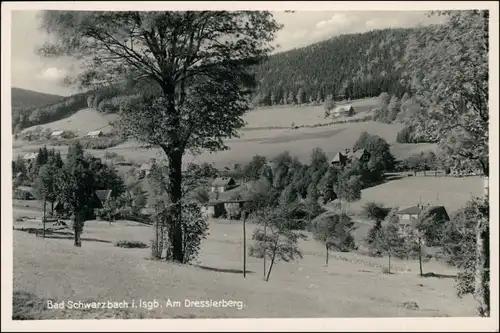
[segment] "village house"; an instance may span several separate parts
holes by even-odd
[[[339,117],[343,116],[348,117],[353,116],[355,113],[354,108],[351,106],[353,105],[341,105],[343,106],[338,106],[329,114],[335,117]]]
[[[214,218],[218,218],[222,216],[225,216],[232,219],[240,219],[242,211],[245,201],[241,200],[217,200],[215,201],[210,201],[201,207],[201,211],[205,216]]]
[[[138,179],[142,179],[145,177],[149,176],[150,173],[152,168],[152,165],[148,163],[145,163],[141,165],[138,171]]]
[[[206,216],[207,217],[217,218],[221,216],[225,213],[224,203],[220,201],[211,201],[202,206],[201,210],[202,214]]]
[[[211,192],[219,192],[221,193],[230,189],[234,188],[236,185],[235,180],[231,177],[216,177],[211,184]]]
[[[96,217],[99,213],[99,211],[103,206],[106,201],[110,199],[113,190],[98,190],[93,193],[92,204],[93,211],[90,215],[85,218],[91,219]],[[54,203],[54,211],[58,216],[63,217],[69,217],[67,210],[62,203],[59,201]]]
[[[354,150],[352,154],[350,154],[350,158],[353,159],[357,159],[362,162],[368,162],[371,156],[371,155],[367,150],[363,149],[356,149],[358,150]]]
[[[419,205],[415,205],[417,206],[412,206],[398,211],[396,214],[399,218],[402,224],[413,225],[414,221],[418,219],[419,215],[422,213],[437,222],[446,221],[450,219],[448,214],[444,206],[434,206],[426,205],[428,206]]]
[[[63,130],[56,130],[58,131],[53,131],[50,136],[52,138],[61,138],[63,136],[64,132]]]
[[[99,137],[103,135],[103,132],[100,130],[95,130],[97,131],[92,131],[87,133],[86,136],[86,137],[91,138],[95,138]]]
[[[337,165],[345,166],[347,162],[348,158],[348,157],[340,152],[339,152],[332,158],[331,163],[334,166],[339,166]]]
[[[32,153],[28,153],[23,156],[23,160],[31,162],[32,161],[36,160],[36,159],[38,156],[38,152],[30,152]]]
[[[107,189],[109,190],[99,190],[95,191],[95,193],[101,204],[102,205],[111,197],[112,191],[112,190]]]
[[[13,195],[14,199],[21,200],[35,200],[36,198],[35,193],[33,188],[29,186],[19,186],[13,191]]]

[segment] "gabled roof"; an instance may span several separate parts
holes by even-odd
[[[21,191],[26,192],[33,193],[34,190],[33,187],[29,186],[18,186],[17,189]]]
[[[91,131],[87,133],[87,136],[93,136],[97,135],[102,134],[102,131],[101,130],[97,130],[95,131]]]
[[[349,111],[352,107],[352,105],[350,104],[346,105],[336,106],[338,107],[334,108],[333,113],[344,112],[345,112]]]
[[[418,206],[412,206],[398,211],[397,214],[401,214],[418,215],[421,211],[422,209]]]
[[[367,150],[363,149],[359,149],[357,150],[351,154],[351,157],[360,159],[364,154],[368,154],[368,155],[370,154]]]
[[[347,156],[346,156],[340,152],[339,152],[332,158],[331,163],[345,163],[347,159]]]
[[[148,171],[152,169],[152,166],[150,164],[146,163],[145,163],[141,165],[139,169],[140,170]]]
[[[53,131],[51,134],[51,136],[58,136],[63,134],[65,132],[62,130],[56,130],[58,131]]]
[[[417,204],[417,206],[408,207],[408,208],[398,211],[397,214],[401,214],[416,215],[420,214],[420,212],[424,212],[424,214],[437,216],[438,218],[448,220],[449,216],[444,206],[420,206],[420,208]]]
[[[103,202],[109,199],[111,195],[112,191],[113,190],[96,190],[95,193],[99,199],[100,200]]]
[[[218,178],[214,179],[211,185],[214,186],[227,186],[231,181],[235,182],[234,181],[232,177],[216,177]]]
[[[23,159],[34,159],[38,156],[38,152],[30,152],[32,153],[28,153],[24,155]]]

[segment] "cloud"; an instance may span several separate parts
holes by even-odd
[[[439,23],[443,21],[443,17],[438,17],[428,18],[425,11],[368,11],[320,12],[308,11],[306,12],[296,12],[292,14],[286,14],[277,12],[273,14],[278,22],[282,23],[284,27],[277,35],[276,42],[281,46],[277,51],[285,51],[294,48],[301,47],[343,34],[358,33],[362,33],[372,30],[396,27],[412,27],[434,23]]]
[[[42,80],[43,79],[54,82],[59,82],[63,80],[66,76],[67,74],[66,70],[55,67],[49,67],[41,72],[39,76]]]
[[[330,19],[325,21],[321,21],[316,24],[316,28],[319,29],[327,29],[331,27],[334,27],[339,28],[347,26],[351,23],[351,19],[344,13],[335,13]]]

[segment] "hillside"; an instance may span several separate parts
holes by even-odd
[[[40,126],[42,130],[49,129],[53,131],[58,130],[72,131],[78,136],[82,136],[93,130],[101,130],[105,133],[111,130],[110,121],[116,119],[116,115],[110,114],[103,114],[92,108],[86,108],[80,110],[68,117],[45,124],[32,126],[25,129],[23,132],[32,130],[36,127]]]
[[[27,107],[41,107],[64,99],[64,96],[48,94],[33,91],[19,88],[11,87],[11,102],[12,108]]]
[[[417,29],[383,29],[360,34],[341,35],[309,46],[273,55],[265,62],[256,68],[256,72],[260,94],[255,98],[260,105],[281,104],[290,104],[294,102],[323,100],[327,95],[332,94],[338,99],[344,98],[351,99],[377,96],[384,91],[401,96],[405,90],[400,81],[403,66],[402,62],[408,38]]]
[[[401,97],[405,90],[400,81],[402,69],[402,60],[408,38],[416,29],[385,29],[359,34],[342,35],[313,45],[273,55],[262,64],[254,68],[258,85],[254,101],[258,105],[266,106],[276,104],[301,104],[309,102],[321,102],[331,93],[337,100],[354,99],[377,96],[384,91]],[[115,112],[119,103],[136,92],[109,87],[103,90],[66,97],[47,99],[48,103],[32,104],[21,104],[13,99],[13,129],[21,130],[28,127],[62,119],[83,108],[91,106],[100,111]]]

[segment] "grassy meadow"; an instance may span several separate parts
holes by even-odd
[[[418,276],[418,263],[393,260],[392,274],[382,274],[382,267],[387,265],[387,258],[372,258],[353,253],[341,253],[331,252],[329,266],[325,266],[324,248],[308,234],[308,239],[302,242],[303,259],[291,263],[278,262],[274,267],[269,282],[263,281],[263,263],[261,259],[247,257],[247,277],[242,276],[242,222],[211,219],[210,224],[210,235],[203,241],[200,256],[196,262],[188,266],[149,260],[150,249],[120,248],[113,245],[119,240],[140,241],[149,244],[152,237],[152,227],[129,221],[117,221],[111,224],[103,221],[87,221],[82,238],[83,248],[74,248],[71,234],[63,233],[49,235],[46,239],[21,231],[14,231],[14,297],[21,304],[15,310],[18,316],[35,319],[94,318],[201,318],[376,317],[474,316],[474,303],[472,298],[457,299],[451,277],[457,273],[454,269],[432,261],[424,264],[424,272],[432,272],[440,276],[423,278]],[[61,310],[45,308],[47,299],[58,301],[88,302],[93,301],[156,301],[164,306],[147,309],[143,308],[83,310],[69,309]],[[186,300],[234,300],[243,307],[218,308],[214,307],[197,308],[184,306]],[[15,227],[41,227],[39,219],[13,223]],[[255,225],[247,223],[247,246],[251,244],[250,236]],[[167,307],[166,301],[181,301],[182,307]],[[20,301],[30,299],[27,305]]]
[[[209,162],[220,168],[231,167],[236,163],[246,163],[256,154],[271,158],[287,150],[294,156],[305,162],[309,160],[312,149],[316,147],[322,148],[331,158],[339,151],[352,147],[363,131],[383,137],[392,147],[393,154],[398,158],[404,158],[414,153],[426,150],[436,150],[436,144],[396,144],[396,135],[404,126],[400,124],[385,124],[371,121],[367,122],[336,124],[318,127],[302,127],[295,129],[291,128],[292,122],[297,126],[310,126],[327,123],[336,120],[341,120],[345,118],[325,119],[323,106],[287,106],[285,107],[261,108],[250,111],[244,117],[246,125],[239,133],[239,137],[226,140],[229,150],[213,153],[204,152],[200,155],[194,156],[188,153],[185,157],[185,162]],[[92,130],[101,129],[105,132],[110,130],[109,121],[116,119],[115,115],[104,115],[92,109],[84,109],[65,119],[43,125],[42,128],[71,130],[82,136]],[[122,156],[128,161],[141,163],[147,161],[151,158],[161,158],[164,154],[158,149],[145,149],[135,142],[128,141],[106,150],[87,149],[90,153],[97,157],[103,157],[106,151],[114,152]],[[361,118],[371,113],[370,109],[377,107],[377,98],[350,101],[357,113],[353,118]],[[45,142],[32,142],[14,141],[13,152],[14,157],[29,152],[36,151],[45,144],[51,145]],[[53,147],[65,155],[68,146],[59,145]]]

